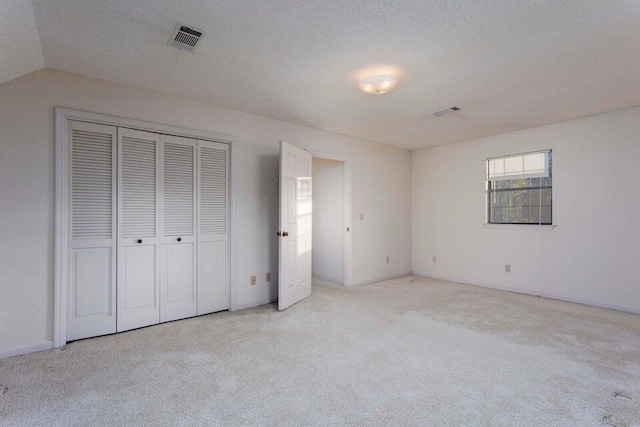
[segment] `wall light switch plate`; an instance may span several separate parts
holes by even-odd
[[[254,275],[252,276],[251,277],[251,285],[256,285],[257,281],[257,277]]]
[[[360,219],[361,221],[364,220],[364,214],[362,213],[360,213]]]
[[[437,262],[437,257],[438,256],[434,255],[432,257],[432,262],[435,263]]]
[[[505,272],[507,273],[511,273],[511,265],[509,264],[505,264]]]
[[[265,280],[266,282],[270,282],[271,280],[271,273],[269,272],[267,272],[265,276]]]

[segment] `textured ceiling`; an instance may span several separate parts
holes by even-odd
[[[246,112],[411,149],[493,134],[640,104],[640,0],[413,0],[409,1],[211,0],[32,0],[46,66],[75,73],[185,97]],[[398,89],[382,97],[359,93],[354,80],[363,69],[385,64],[396,68],[401,77]],[[179,51],[166,43],[177,21],[191,24],[208,32],[194,53]],[[461,112],[437,118],[429,114],[454,105],[462,108]],[[1,4],[23,4],[24,10],[8,11],[23,16],[29,8],[27,1],[0,0]],[[14,55],[17,65],[27,70],[37,64]]]
[[[31,0],[0,0],[0,84],[40,69],[45,66],[32,6]]]

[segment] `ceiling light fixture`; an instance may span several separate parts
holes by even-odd
[[[392,75],[380,73],[376,73],[365,78],[359,82],[359,88],[363,91],[367,93],[378,95],[386,93],[393,89],[398,83],[398,78]]]

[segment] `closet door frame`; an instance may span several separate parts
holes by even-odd
[[[70,219],[71,211],[69,186],[71,178],[69,127],[69,120],[113,126],[228,144],[229,148],[229,184],[227,221],[229,233],[229,244],[227,250],[227,267],[228,271],[227,286],[229,290],[229,303],[230,311],[238,310],[235,285],[236,281],[235,254],[236,241],[235,210],[235,163],[234,148],[235,137],[225,134],[202,131],[157,123],[65,108],[55,107],[55,228],[54,273],[54,314],[53,348],[63,347],[67,342],[67,300],[69,281],[68,267],[70,259]]]

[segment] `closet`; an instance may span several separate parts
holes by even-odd
[[[71,340],[107,334],[228,309],[229,305],[228,260],[229,144],[78,121],[69,121],[70,172],[69,197],[69,249],[67,319],[67,339]]]

